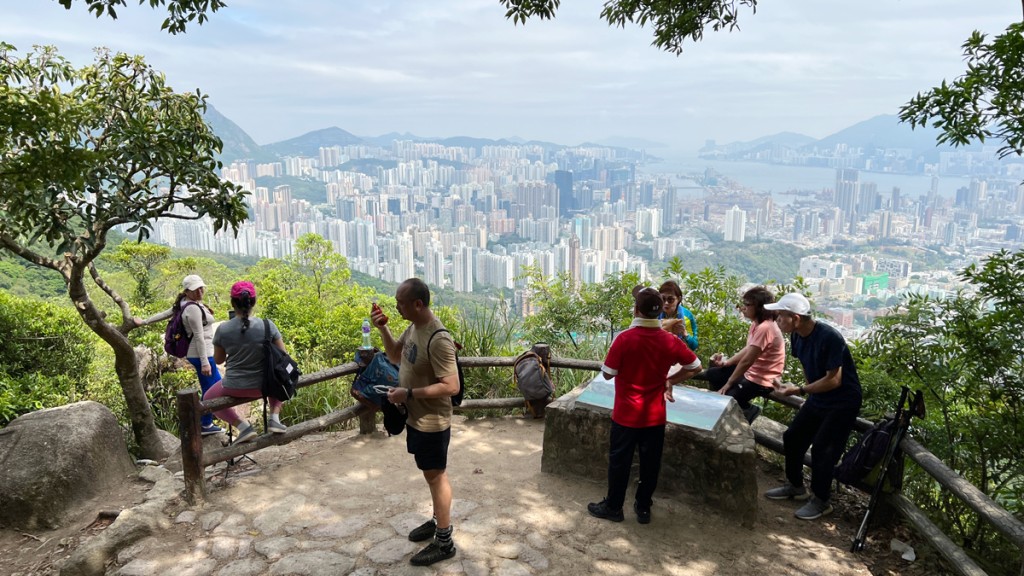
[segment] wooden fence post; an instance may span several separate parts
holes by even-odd
[[[188,503],[192,506],[206,497],[205,477],[202,463],[203,457],[203,449],[200,425],[200,398],[198,390],[194,389],[180,390],[177,394],[177,403],[182,462],[185,486],[185,496]]]

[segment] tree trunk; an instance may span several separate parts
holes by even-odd
[[[156,460],[162,459],[169,455],[160,440],[151,407],[141,381],[138,358],[127,336],[104,320],[104,314],[93,304],[86,291],[81,268],[71,271],[68,287],[68,292],[78,312],[89,328],[111,347],[115,354],[115,369],[125,400],[134,436],[138,444],[141,457]]]

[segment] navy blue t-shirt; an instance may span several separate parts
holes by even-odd
[[[843,336],[831,326],[816,320],[814,330],[805,338],[794,332],[791,336],[791,348],[793,355],[799,359],[803,367],[808,385],[822,378],[830,370],[841,366],[841,386],[827,392],[810,394],[807,401],[811,405],[825,408],[860,407],[862,399],[862,392],[853,358]]]

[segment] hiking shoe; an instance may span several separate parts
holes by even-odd
[[[625,519],[621,508],[617,510],[612,510],[607,503],[607,498],[598,503],[588,503],[588,511],[590,515],[598,518],[605,519],[615,522],[621,522]]]
[[[415,528],[409,533],[408,538],[410,541],[417,542],[423,541],[435,537],[436,527],[436,523],[432,518],[430,520]]]
[[[238,437],[231,444],[238,444],[251,441],[257,437],[257,433],[254,427],[251,424],[242,429],[240,427]]]
[[[761,414],[762,410],[760,406],[752,404],[749,408],[743,410],[743,413],[749,425]]]
[[[224,432],[224,429],[215,424],[211,424],[206,426],[202,426],[201,431],[201,436],[206,436],[220,433]]]
[[[651,521],[651,512],[650,508],[646,508],[640,507],[639,503],[634,503],[634,510],[636,514],[638,523],[643,524],[649,524]]]
[[[769,490],[764,494],[766,498],[774,500],[806,500],[810,495],[803,486],[797,487],[790,484],[786,485]]]
[[[453,543],[448,549],[443,547],[435,541],[429,544],[418,553],[411,557],[410,564],[417,566],[427,566],[443,560],[450,559],[456,555],[456,548]]]
[[[815,496],[795,512],[795,516],[799,519],[806,520],[813,520],[819,518],[832,512],[833,508],[829,502],[821,500]]]
[[[281,423],[276,421],[270,420],[267,424],[268,431],[273,433],[282,434],[287,431],[287,426]]]

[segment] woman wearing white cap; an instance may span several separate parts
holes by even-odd
[[[212,309],[201,301],[205,292],[205,283],[199,275],[191,274],[184,277],[182,281],[183,291],[177,295],[171,308],[144,320],[134,319],[137,325],[146,325],[172,316],[180,311],[181,318],[190,341],[186,358],[193,366],[197,373],[201,389],[204,395],[215,384],[222,379],[213,357],[214,313]],[[213,416],[205,413],[201,420],[203,436],[223,432],[223,429],[213,423]]]

